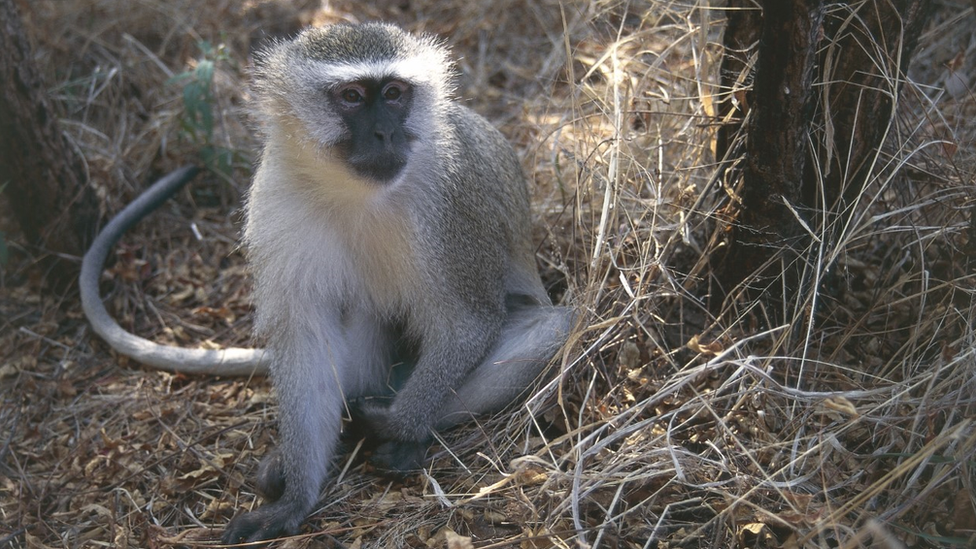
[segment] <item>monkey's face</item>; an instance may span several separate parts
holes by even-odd
[[[328,99],[332,107],[342,120],[345,130],[335,146],[336,151],[356,173],[379,183],[385,183],[394,179],[407,163],[411,143],[416,137],[409,129],[406,122],[413,103],[414,88],[406,82],[392,78],[378,79],[364,79],[340,84],[329,91]]]
[[[396,27],[383,24],[337,25],[304,30],[294,41],[277,43],[255,56],[254,87],[259,115],[267,128],[276,128],[282,135],[304,141],[303,146],[312,145],[323,160],[343,162],[352,175],[366,183],[391,184],[406,173],[433,161],[430,155],[423,155],[424,148],[433,150],[441,139],[447,104],[453,88],[453,67],[446,49],[433,37],[411,35]]]

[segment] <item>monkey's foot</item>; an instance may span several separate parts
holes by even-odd
[[[359,397],[351,401],[349,407],[352,421],[351,426],[352,432],[364,436],[368,439],[375,441],[388,440],[394,438],[398,433],[391,431],[390,427],[392,422],[391,418],[390,405],[393,399],[382,397]]]
[[[403,432],[391,430],[392,416],[388,402],[392,399],[378,398],[357,398],[350,403],[353,434],[367,438],[367,446],[372,448],[372,454],[369,460],[382,474],[396,478],[401,478],[422,469],[426,452],[430,444],[430,439],[419,440],[403,440]]]
[[[293,535],[297,534],[306,517],[306,512],[300,509],[298,505],[278,501],[261,507],[254,511],[239,515],[230,522],[224,532],[221,539],[223,544],[235,544],[271,540],[280,537]]]

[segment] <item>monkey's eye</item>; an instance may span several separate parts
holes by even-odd
[[[388,101],[395,101],[399,99],[402,95],[402,91],[399,86],[393,85],[389,85],[383,92],[384,99]]]
[[[345,102],[351,104],[357,104],[362,102],[364,98],[361,92],[353,88],[347,88],[340,91],[340,98]]]

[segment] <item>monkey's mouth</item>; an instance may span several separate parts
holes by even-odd
[[[405,166],[407,162],[405,156],[392,153],[380,155],[370,155],[366,158],[361,157],[348,157],[347,161],[357,174],[378,183],[388,183],[397,177]]]
[[[379,184],[387,183],[396,178],[407,164],[409,149],[408,145],[397,147],[385,147],[364,152],[361,147],[357,149],[351,141],[338,143],[335,149],[350,168],[358,175]]]

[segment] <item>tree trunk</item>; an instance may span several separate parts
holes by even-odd
[[[843,209],[857,199],[870,177],[873,158],[882,143],[893,116],[893,100],[932,8],[929,0],[869,0],[853,3],[818,0],[763,0],[761,18],[732,10],[725,32],[722,82],[725,87],[735,83],[747,57],[741,50],[760,35],[752,90],[748,93],[742,113],[749,112],[741,169],[726,178],[728,186],[737,189],[738,205],[727,251],[716,266],[720,298],[751,276],[758,275],[766,284],[749,284],[753,288],[774,290],[773,299],[800,291],[799,270],[776,265],[795,265],[809,242],[798,218],[811,212]],[[724,107],[727,118],[718,134],[716,155],[718,159],[739,157],[733,147],[741,118],[732,107]],[[749,0],[729,0],[729,8],[738,9],[749,6]],[[813,121],[823,134],[810,139]],[[813,157],[807,147],[812,140],[817,151]],[[811,88],[814,81],[822,83],[815,94]],[[782,257],[783,261],[772,264],[773,257]],[[813,227],[817,220],[803,219]]]
[[[50,281],[61,287],[73,280],[79,267],[78,263],[63,256],[81,256],[93,236],[98,214],[97,199],[87,183],[82,162],[60,131],[58,116],[47,97],[46,88],[33,63],[30,45],[25,35],[21,20],[11,0],[0,0],[0,185],[6,185],[2,194],[8,198],[28,244],[36,245],[49,254],[42,258],[42,265],[53,277]]]
[[[753,273],[781,279],[782,270],[766,264],[775,252],[793,245],[800,227],[795,215],[807,152],[806,147],[811,115],[812,86],[818,41],[824,9],[822,0],[766,0],[763,4],[758,60],[756,66],[745,146],[745,158],[739,195],[741,203],[729,250],[720,269],[720,279],[726,292]],[[732,36],[732,48],[741,49],[740,39],[756,34],[754,29],[726,28],[726,48]],[[754,17],[729,20],[732,25],[754,25],[758,20]],[[727,136],[721,145],[727,146],[732,142]]]
[[[759,39],[762,26],[762,12],[757,0],[729,0],[723,39],[724,51],[720,65],[720,88],[726,96],[719,102],[718,111],[721,124],[718,129],[716,139],[716,154],[718,162],[740,156],[742,150],[741,143],[737,144],[735,140],[742,122],[754,97],[750,87],[751,81],[749,73],[750,59],[756,52],[755,46]]]

